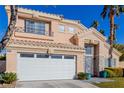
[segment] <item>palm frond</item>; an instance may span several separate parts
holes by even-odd
[[[98,28],[99,22],[96,20],[94,20],[91,25],[90,27],[94,27],[96,30]]]
[[[118,24],[114,24],[114,31],[116,31],[119,27],[119,25]]]
[[[99,32],[103,35],[105,36],[105,31],[102,29],[101,28]]]
[[[120,13],[124,13],[124,5],[121,5],[119,9]]]
[[[117,5],[115,7],[115,12],[116,16],[120,16],[120,7],[121,6]]]
[[[103,11],[100,13],[102,14],[100,14],[103,19],[105,19],[105,18],[107,14],[108,9],[108,5],[104,5]]]

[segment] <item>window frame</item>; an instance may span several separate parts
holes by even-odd
[[[26,33],[40,34],[40,35],[45,35],[46,34],[46,31],[45,28],[47,27],[45,26],[45,22],[43,21],[32,20],[32,19],[25,19],[25,31]],[[27,29],[28,26],[27,23],[29,21],[29,22],[34,22],[34,25],[31,26],[31,27],[29,26],[29,27],[31,29],[32,27],[35,27],[33,28],[33,31],[27,31],[28,28]],[[44,27],[42,27],[42,25],[40,25],[38,26],[38,24],[44,24]],[[38,28],[38,27],[40,27]],[[42,27],[42,28],[41,27]],[[39,29],[40,28],[40,29]]]
[[[74,27],[68,27],[68,32],[70,32],[70,33],[75,33],[75,28]],[[73,31],[71,31],[73,29]],[[70,30],[70,29],[72,29]]]
[[[61,24],[59,24],[59,32],[65,32],[65,26]],[[64,27],[62,31],[61,27]]]
[[[94,49],[92,45],[86,45],[85,48],[85,55],[89,55],[90,56],[94,55]]]

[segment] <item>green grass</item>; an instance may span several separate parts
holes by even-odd
[[[96,86],[103,88],[124,88],[124,78],[120,77],[116,78],[118,77],[114,78],[108,78],[115,81],[109,82],[105,82],[99,83],[95,83]]]

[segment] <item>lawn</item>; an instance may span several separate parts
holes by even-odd
[[[116,78],[108,78],[115,81],[109,82],[105,82],[99,83],[95,83],[96,86],[103,88],[124,88],[124,78],[120,77]]]

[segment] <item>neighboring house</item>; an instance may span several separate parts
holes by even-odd
[[[6,62],[6,71],[9,72],[16,72],[19,80],[21,81],[34,80],[42,80],[63,79],[75,79],[78,72],[83,72],[90,73],[94,76],[99,76],[99,71],[103,70],[105,66],[106,67],[110,66],[114,67],[118,67],[120,53],[116,50],[114,48],[113,55],[114,58],[112,63],[108,64],[109,50],[109,46],[106,42],[106,38],[101,34],[93,28],[88,29],[84,26],[78,21],[73,20],[65,19],[61,16],[52,14],[49,14],[33,10],[21,8],[18,8],[17,20],[16,27],[12,36],[10,40],[7,45]],[[5,7],[8,15],[8,20],[10,17],[10,11],[9,7]]]

